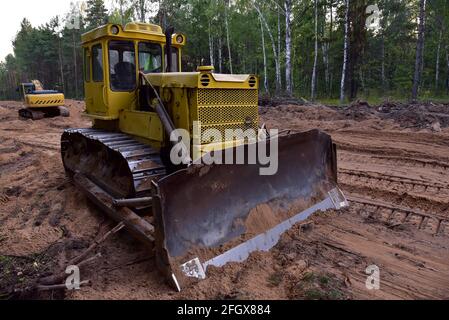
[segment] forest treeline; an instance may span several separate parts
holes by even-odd
[[[0,100],[17,98],[16,88],[18,83],[35,79],[41,80],[47,88],[57,88],[64,91],[67,97],[78,98],[83,97],[81,34],[107,22],[126,24],[131,21],[158,23],[164,28],[172,24],[176,31],[187,34],[188,44],[184,53],[184,71],[193,71],[200,65],[213,65],[218,73],[254,73],[260,76],[262,93],[299,96],[309,99],[328,99],[353,100],[359,97],[404,97],[412,99],[447,96],[449,91],[449,0],[213,0],[114,0],[111,8],[107,9],[103,0],[89,0],[73,4],[68,12],[52,19],[44,25],[33,27],[25,17],[13,42],[14,54],[8,55],[0,65]],[[79,28],[73,28],[76,20]]]

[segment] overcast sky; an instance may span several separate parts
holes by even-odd
[[[31,22],[33,26],[38,26],[47,22],[53,17],[58,15],[63,16],[70,11],[70,2],[77,2],[73,0],[8,0],[6,1],[1,1],[2,7],[0,11],[0,24],[1,28],[0,33],[0,61],[3,61],[7,54],[13,53],[12,45],[12,41],[19,30],[21,21],[26,18]],[[109,7],[110,0],[104,1]]]

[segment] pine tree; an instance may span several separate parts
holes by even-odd
[[[96,28],[108,22],[108,15],[107,10],[104,3],[104,0],[88,0],[87,3],[86,16],[86,20],[87,28],[88,30]]]

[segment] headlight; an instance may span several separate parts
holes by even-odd
[[[182,35],[178,35],[176,39],[176,41],[178,44],[182,44],[184,41],[184,37]]]
[[[118,26],[115,25],[111,27],[111,33],[115,35],[117,35],[119,32],[120,31]]]

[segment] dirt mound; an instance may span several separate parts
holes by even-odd
[[[346,107],[338,108],[337,109],[341,115],[342,114],[348,119],[359,121],[368,119],[374,117],[377,113],[375,108],[371,107],[368,102],[360,100],[359,100]]]
[[[75,292],[50,292],[48,296],[31,296],[40,298],[89,299],[424,299],[440,299],[449,297],[449,254],[446,246],[449,236],[449,130],[444,115],[448,114],[447,105],[432,104],[408,105],[395,104],[372,107],[360,101],[346,108],[307,104],[282,104],[275,107],[261,107],[261,121],[271,128],[301,130],[319,128],[331,134],[338,148],[339,182],[351,202],[351,207],[343,212],[332,211],[318,214],[304,224],[298,225],[284,235],[278,245],[271,252],[254,254],[243,264],[230,264],[222,268],[210,268],[207,279],[177,293],[167,286],[157,269],[152,253],[124,232],[117,234],[95,251],[103,256],[81,269],[81,280],[90,280],[92,285]],[[65,176],[60,157],[60,138],[64,128],[89,127],[91,122],[81,117],[84,106],[83,102],[67,101],[72,117],[37,120],[18,120],[17,111],[22,105],[16,102],[0,102],[0,292],[1,298],[10,298],[10,290],[21,289],[52,270],[63,267],[113,226]],[[366,289],[367,267],[375,265],[380,268],[381,290]],[[424,126],[419,120],[423,110],[440,119],[441,133],[426,126],[432,122],[424,117]],[[412,111],[409,118],[400,115]]]
[[[382,118],[392,119],[405,128],[431,129],[435,131],[439,131],[443,128],[449,127],[449,104],[436,104],[432,103],[420,104],[385,103],[384,103],[377,108]]]
[[[344,119],[344,117],[340,115],[334,110],[328,107],[321,105],[311,105],[307,106],[301,105],[281,105],[275,108],[275,112],[281,114],[285,118],[305,120],[313,120],[322,121],[339,120]],[[271,114],[272,109],[268,108],[261,108],[260,113],[263,115]]]
[[[260,97],[259,98],[259,106],[264,107],[276,107],[284,105],[297,105],[295,106],[304,105],[309,105],[312,104],[308,101],[302,98],[298,99],[293,97],[281,96],[275,96],[277,97],[265,95]]]

